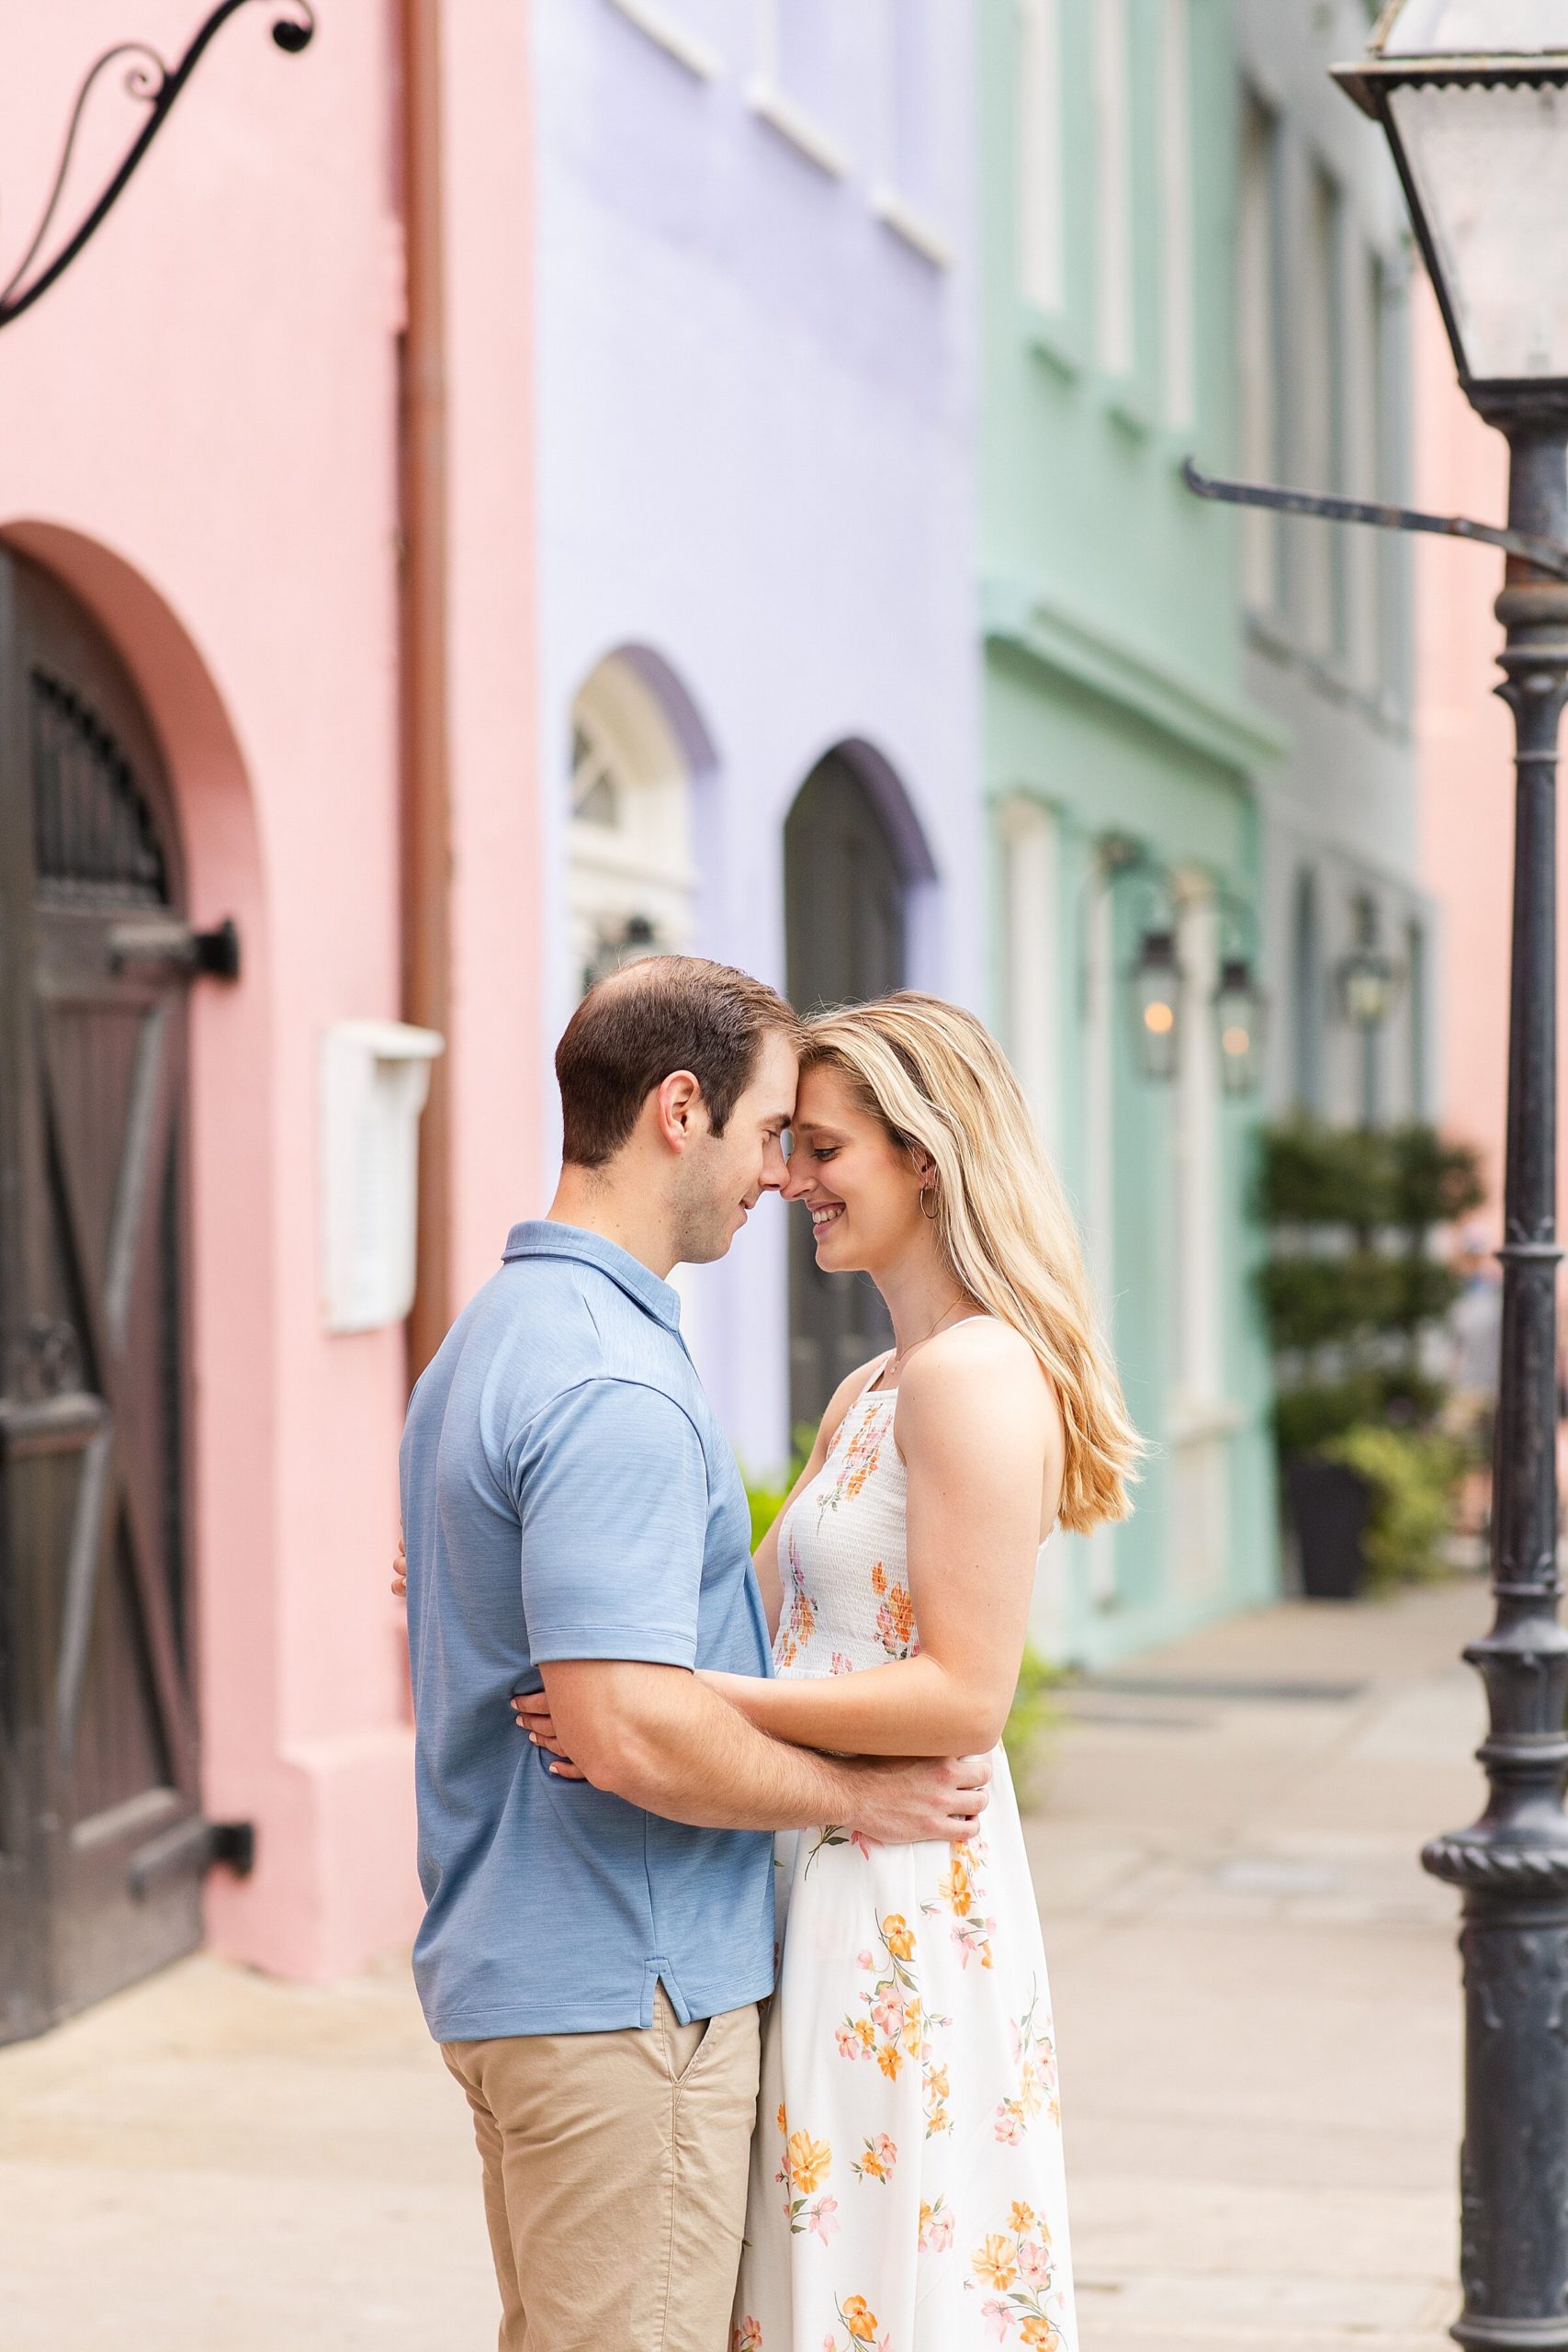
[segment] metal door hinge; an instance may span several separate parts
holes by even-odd
[[[174,918],[152,917],[118,923],[109,930],[107,945],[111,961],[118,969],[137,962],[171,966],[197,977],[212,977],[233,982],[241,977],[241,944],[237,926],[231,917],[207,931],[197,931]]]
[[[254,1865],[256,1836],[254,1821],[212,1822],[197,1815],[145,1843],[130,1857],[127,1872],[129,1890],[138,1901],[165,1878],[189,1873],[200,1874],[220,1863],[241,1877],[250,1876]]]

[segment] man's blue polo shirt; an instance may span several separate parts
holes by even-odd
[[[677,1294],[616,1244],[565,1224],[532,1221],[512,1230],[502,1267],[464,1310],[418,1385],[410,1407],[400,1459],[415,1715],[420,1873],[428,1906],[413,1953],[416,1978],[429,2029],[440,2041],[649,2026],[659,1978],[683,2023],[767,1996],[773,1976],[772,1840],[763,1833],[697,1828],[662,1819],[586,1784],[559,1781],[513,1723],[510,1696],[540,1686],[543,1662],[602,1657],[765,1675],[771,1666],[765,1619],[750,1557],[749,1511],[738,1470],[680,1337]]]

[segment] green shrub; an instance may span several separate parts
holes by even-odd
[[[1045,1736],[1057,1722],[1057,1712],[1050,1694],[1065,1679],[1064,1672],[1045,1660],[1032,1644],[1026,1644],[1014,1700],[1003,1733],[1003,1744],[1021,1804],[1027,1801]]]
[[[773,1480],[755,1481],[748,1477],[745,1481],[745,1489],[750,1512],[751,1548],[754,1552],[779,1515],[789,1491],[789,1485]]]
[[[1416,1123],[1384,1130],[1335,1129],[1315,1119],[1297,1117],[1263,1131],[1258,1196],[1261,1216],[1276,1231],[1275,1248],[1255,1280],[1280,1367],[1274,1416],[1281,1454],[1309,1453],[1363,1425],[1397,1424],[1402,1430],[1432,1423],[1441,1407],[1444,1387],[1421,1370],[1421,1335],[1443,1317],[1461,1286],[1454,1273],[1427,1252],[1430,1229],[1468,1214],[1484,1197],[1476,1153]]]
[[[1430,1125],[1416,1123],[1387,1129],[1335,1129],[1314,1118],[1295,1117],[1266,1130],[1259,1183],[1259,1212],[1266,1224],[1342,1227],[1363,1236],[1383,1227],[1417,1234],[1433,1226],[1451,1223],[1481,1204],[1485,1196],[1476,1155],[1470,1147],[1445,1141]]]
[[[1356,1472],[1371,1489],[1371,1510],[1362,1546],[1371,1583],[1383,1586],[1439,1575],[1445,1566],[1439,1547],[1451,1523],[1455,1486],[1463,1467],[1463,1450],[1445,1435],[1427,1430],[1398,1430],[1368,1424],[1351,1429],[1320,1447],[1323,1455]]]
[[[1299,1116],[1265,1131],[1258,1200],[1260,1216],[1267,1225],[1343,1226],[1364,1232],[1384,1223],[1391,1187],[1386,1137],[1381,1133],[1364,1130],[1337,1131],[1314,1120]]]
[[[1360,1423],[1409,1426],[1429,1425],[1440,1408],[1444,1394],[1442,1384],[1402,1366],[1390,1369],[1362,1369],[1336,1381],[1314,1382],[1281,1391],[1277,1397],[1274,1415],[1277,1442],[1281,1454],[1287,1457],[1316,1449]]]
[[[1461,1284],[1449,1267],[1421,1255],[1389,1256],[1367,1250],[1335,1257],[1294,1256],[1275,1258],[1259,1269],[1258,1282],[1274,1345],[1280,1349],[1302,1349],[1353,1341],[1385,1333],[1405,1335],[1445,1314]]]

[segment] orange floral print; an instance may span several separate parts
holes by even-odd
[[[913,1604],[908,1587],[899,1583],[877,1585],[878,1570],[873,1570],[874,1589],[886,1594],[877,1611],[876,1627],[878,1639],[885,1651],[896,1660],[919,1655],[919,1645],[916,1636]]]
[[[792,2235],[815,2234],[826,2245],[839,2227],[837,2200],[828,2194],[817,2195],[825,2187],[831,2170],[832,2157],[830,2143],[815,2139],[805,2130],[789,2131],[785,2107],[781,2103],[776,2113],[777,2129],[784,2143],[781,2165],[773,2178],[784,2190],[784,2209]]]
[[[786,1528],[785,1538],[786,1595],[787,1604],[774,1644],[774,1665],[781,1669],[794,1665],[801,1656],[817,1630],[817,1603],[806,1589],[805,1577],[792,1530]]]
[[[860,1952],[857,1966],[874,1979],[870,1991],[863,1990],[859,1998],[870,2014],[858,2018],[847,2013],[834,2034],[839,2054],[848,2060],[872,2059],[886,2080],[897,2080],[907,2062],[919,2064],[927,2138],[952,2128],[946,2104],[949,2095],[947,2068],[937,2065],[931,2034],[951,2028],[953,2018],[925,2009],[913,1966],[917,1939],[903,1914],[888,1913],[878,1925],[877,1936],[886,1958],[882,1965],[870,1947]]]
[[[1017,2095],[999,2103],[994,2116],[994,2137],[1002,2144],[1017,2144],[1041,2112],[1047,2113],[1053,2125],[1059,2125],[1060,2118],[1055,2052],[1049,2026],[1039,2019],[1041,2003],[1036,1983],[1032,1984],[1030,2008],[1010,2025],[1014,2062],[1020,2070]]]
[[[852,2352],[855,2346],[873,2346],[875,2352],[892,2352],[890,2338],[879,2334],[877,2318],[863,2296],[852,2295],[836,2306],[840,2321],[848,2332],[848,2343],[842,2346],[834,2334],[824,2338],[824,2352]]]
[[[890,1914],[882,1921],[882,1936],[889,1953],[897,1959],[906,1961],[912,1957],[915,1950],[915,1938],[902,1914]]]
[[[979,1908],[986,1899],[980,1873],[989,1856],[983,1836],[967,1842],[951,1845],[949,1867],[939,1882],[936,1899],[921,1903],[922,1916],[936,1917],[945,1908],[953,1917],[952,1939],[958,1948],[963,1968],[974,1958],[984,1970],[994,1967],[991,1939],[997,1921]]]
[[[864,2154],[851,2167],[857,2177],[886,2183],[890,2178],[897,2157],[897,2144],[888,2134],[884,2133],[864,2140]]]
[[[805,1867],[805,1874],[808,1875],[818,1857],[824,1850],[847,1845],[852,1846],[867,1859],[878,1841],[871,1839],[860,1830],[848,1830],[838,1825],[825,1825],[809,1850]]]
[[[877,1465],[889,1419],[876,1408],[891,1400],[886,1394],[870,1400],[870,1410],[860,1411],[858,1404],[844,1416],[830,1444],[821,1477],[825,1480],[829,1467],[837,1464],[834,1485],[821,1493],[818,1500],[818,1526],[829,1510],[836,1510],[842,1501],[856,1499]]]
[[[731,2330],[731,2352],[764,2352],[762,2328],[755,2317],[746,2316]]]
[[[921,2202],[919,2220],[919,2251],[922,2253],[942,2253],[952,2248],[954,2231],[953,2216],[940,2195],[933,2203]]]
[[[986,2235],[971,2256],[972,2277],[964,2280],[965,2290],[976,2291],[976,2282],[994,2290],[982,2308],[988,2333],[1004,2345],[1016,2331],[1029,2352],[1069,2352],[1063,2323],[1066,2306],[1058,2283],[1049,2228],[1029,2205],[1016,2201],[1011,2205],[1006,2229]]]
[[[972,2267],[978,2277],[1000,2291],[1010,2287],[1017,2274],[1012,2245],[1006,2236],[999,2233],[987,2236],[972,2258]]]

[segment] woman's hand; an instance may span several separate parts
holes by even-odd
[[[400,1530],[397,1550],[394,1557],[392,1577],[390,1589],[395,1598],[406,1600],[407,1588],[407,1564],[403,1535]]]
[[[588,1777],[575,1766],[560,1746],[550,1713],[547,1694],[542,1690],[513,1695],[512,1704],[519,1729],[526,1733],[532,1745],[547,1751],[555,1759],[547,1769],[555,1777],[581,1781]]]

